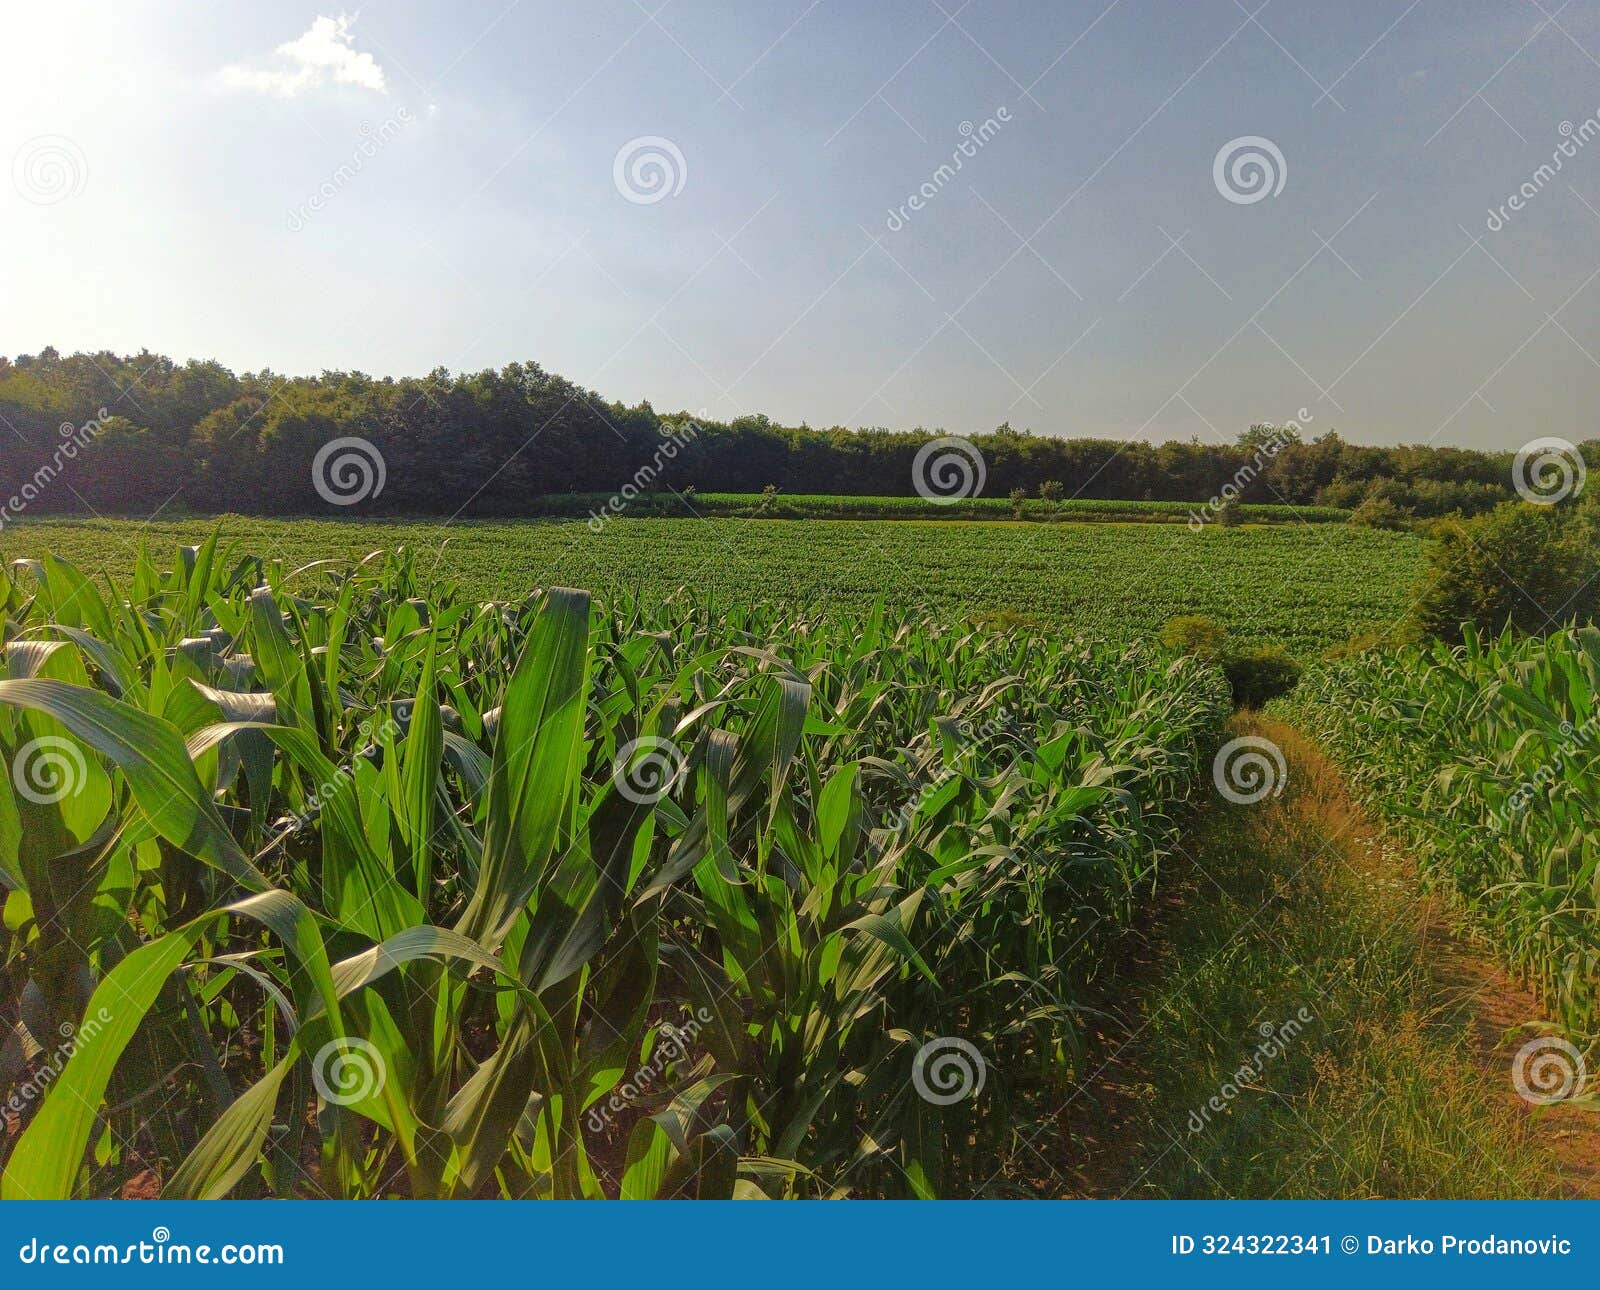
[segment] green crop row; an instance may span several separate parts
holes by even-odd
[[[21,561],[0,585],[5,624],[0,716],[4,990],[15,1023],[0,1068],[16,1124],[3,1140],[5,1198],[114,1194],[132,1175],[156,1176],[164,1196],[784,1196],[973,1194],[985,1190],[1012,1099],[1081,1074],[1084,987],[1107,963],[1113,936],[1151,894],[1180,803],[1200,781],[1229,703],[1221,676],[1191,659],[1022,630],[988,633],[874,612],[835,619],[737,603],[594,601],[574,589],[489,601],[435,585],[411,555],[289,566],[224,553],[212,538],[163,571],[140,549],[109,595],[63,560]]]
[[[1367,653],[1310,670],[1286,705],[1288,715],[1328,744],[1374,810],[1416,848],[1426,868],[1446,882],[1473,921],[1493,937],[1510,963],[1527,976],[1573,1034],[1590,1041],[1600,1036],[1600,668],[1600,630],[1590,625],[1541,638],[1482,640],[1469,632],[1465,646]]]

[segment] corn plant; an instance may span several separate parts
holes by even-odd
[[[674,596],[652,604],[553,587],[514,601],[477,602],[424,577],[408,551],[296,567],[223,549],[214,537],[161,570],[142,549],[126,584],[101,588],[59,558],[18,561],[0,581],[5,624],[0,704],[0,874],[8,1037],[0,1061],[18,1131],[5,1138],[4,1196],[113,1195],[135,1175],[156,1178],[163,1196],[506,1197],[938,1195],[976,1189],[1009,1096],[1075,1074],[1083,991],[1115,933],[1153,890],[1179,805],[1197,781],[1228,705],[1222,678],[1191,660],[1021,631],[987,633],[874,611],[852,620]],[[969,1040],[996,1074],[981,1095],[950,1105],[918,1096],[912,1064],[929,1040],[955,1035]]]
[[[1600,1037],[1600,698],[1600,630],[1588,625],[1537,638],[1505,636],[1487,642],[1468,630],[1465,644],[1368,653],[1312,670],[1297,690],[1292,714],[1332,748],[1375,809],[1395,825],[1477,925],[1495,939],[1508,961],[1536,987],[1570,1031],[1591,1041]]]

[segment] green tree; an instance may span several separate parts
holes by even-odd
[[[1416,624],[1425,634],[1458,641],[1462,623],[1471,623],[1483,633],[1496,633],[1508,626],[1530,634],[1544,633],[1570,619],[1592,617],[1596,606],[1596,583],[1600,576],[1600,550],[1587,534],[1592,512],[1589,508],[1543,507],[1527,503],[1505,503],[1484,516],[1442,524],[1428,553],[1422,589],[1415,612]]]

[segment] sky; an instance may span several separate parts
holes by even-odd
[[[1362,442],[1514,447],[1535,436],[1594,437],[1600,372],[1600,4],[1593,0],[1328,4],[1321,0],[1090,0],[1090,4],[984,0],[616,0],[369,3],[358,11],[288,2],[225,5],[0,1],[0,354],[141,349],[291,375],[337,368],[400,376],[533,360],[609,398],[724,418],[761,412],[782,423],[985,431],[1003,422],[1045,434],[1216,441],[1257,422],[1294,420]]]

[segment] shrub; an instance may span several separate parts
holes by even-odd
[[[1027,489],[1022,487],[1018,487],[1011,490],[1009,496],[1014,518],[1019,519],[1023,518],[1025,506],[1029,496]]]
[[[1405,480],[1385,477],[1338,480],[1315,492],[1315,501],[1323,505],[1356,508],[1369,499],[1377,499],[1394,505],[1413,516],[1435,518],[1451,515],[1477,515],[1488,511],[1508,497],[1504,482],[1451,481],[1428,479]]]
[[[1411,527],[1413,517],[1410,512],[1385,496],[1375,493],[1369,495],[1351,515],[1348,523],[1355,525],[1395,531],[1402,531]]]
[[[1162,630],[1161,641],[1166,646],[1220,665],[1231,686],[1236,707],[1257,708],[1292,689],[1298,680],[1302,668],[1281,645],[1233,647],[1226,629],[1208,616],[1186,615],[1171,619]]]
[[[1600,486],[1585,491],[1570,516],[1571,535],[1573,540],[1592,548],[1600,548]]]
[[[1301,667],[1281,645],[1267,645],[1244,648],[1230,653],[1223,659],[1223,669],[1233,691],[1235,706],[1243,708],[1258,708],[1293,689],[1300,677]]]
[[[1184,615],[1172,619],[1162,628],[1161,641],[1166,647],[1213,661],[1223,654],[1229,645],[1227,629],[1211,618],[1200,615]]]
[[[1472,623],[1482,634],[1495,635],[1508,626],[1525,633],[1540,634],[1568,620],[1592,616],[1596,606],[1596,580],[1600,575],[1600,552],[1589,538],[1593,509],[1542,507],[1527,503],[1505,503],[1483,517],[1441,524],[1427,556],[1423,587],[1413,617],[1421,633],[1451,641],[1460,640],[1462,623]]]
[[[1242,506],[1237,496],[1228,499],[1217,509],[1214,522],[1221,526],[1230,527],[1239,525],[1242,521]]]
[[[1039,497],[1043,500],[1049,502],[1058,502],[1064,497],[1064,485],[1058,480],[1051,479],[1041,482],[1038,489]]]

